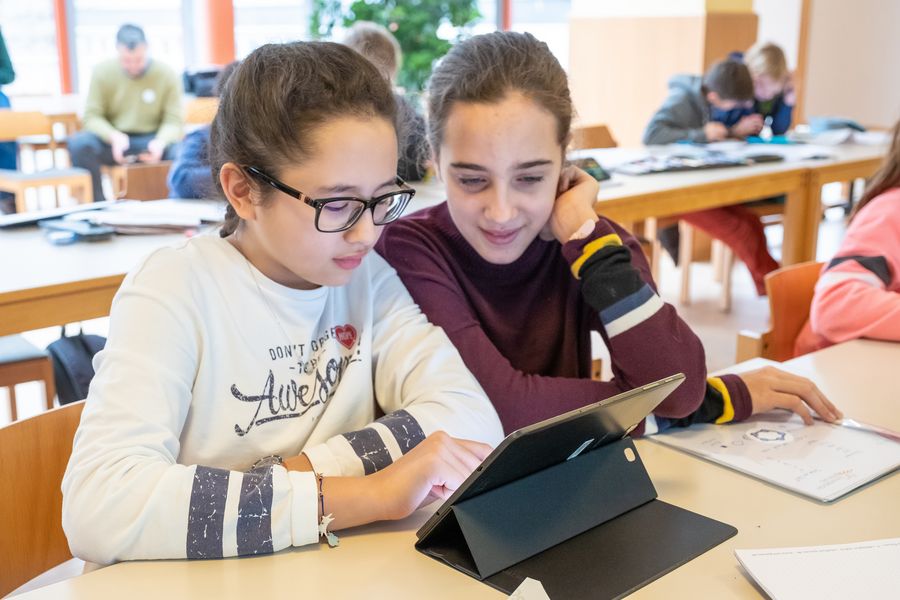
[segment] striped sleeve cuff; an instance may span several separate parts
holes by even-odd
[[[221,469],[197,466],[194,473],[190,501],[185,546],[185,556],[190,559],[203,559],[268,554],[291,545],[303,545],[317,540],[317,486],[313,473],[289,472],[282,467],[267,467],[243,473]]]
[[[588,260],[592,256],[598,251],[607,246],[622,246],[622,241],[620,237],[617,233],[611,233],[592,240],[585,244],[581,250],[581,254],[571,264],[571,271],[575,278],[579,280],[581,269]]]
[[[424,432],[414,417],[405,410],[399,410],[384,416],[365,428],[333,437],[324,443],[303,450],[317,473],[330,476],[361,476],[371,474],[388,466],[426,438]]]
[[[709,377],[706,382],[722,398],[722,413],[713,421],[717,424],[743,421],[752,415],[752,400],[748,389],[745,383],[738,375],[727,374],[719,377]]]
[[[752,414],[752,400],[748,389],[744,381],[737,374],[725,374],[715,378],[720,380],[728,391],[728,397],[732,407],[733,413],[732,422],[739,422],[749,418]]]
[[[734,419],[734,408],[729,390],[721,378],[715,377],[709,377],[707,381],[711,387],[718,391],[721,396],[723,403],[723,407],[721,415],[715,420],[715,424],[722,424],[730,422]]]
[[[600,317],[609,337],[612,338],[627,331],[645,321],[658,312],[665,304],[649,285],[644,284],[640,289],[605,309],[600,312]]]

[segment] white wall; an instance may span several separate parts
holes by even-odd
[[[802,0],[754,0],[753,9],[759,19],[757,39],[760,42],[772,42],[778,45],[784,50],[789,68],[793,71],[797,65]]]
[[[811,0],[806,106],[807,116],[826,115],[850,117],[865,125],[888,127],[900,117],[900,34],[900,3],[895,0]]]

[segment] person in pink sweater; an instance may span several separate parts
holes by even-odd
[[[801,354],[844,341],[860,338],[900,341],[900,121],[894,128],[892,143],[884,164],[873,178],[854,211],[844,241],[836,255],[824,268],[816,286],[810,314],[811,333],[806,330],[798,337],[794,353]]]
[[[638,242],[627,230],[593,211],[599,185],[588,174],[564,164],[573,112],[566,75],[546,45],[527,33],[497,32],[471,38],[455,46],[436,67],[429,82],[428,133],[438,175],[446,186],[447,202],[404,218],[387,227],[376,249],[396,270],[427,318],[444,329],[495,406],[506,433],[680,371],[687,381],[670,395],[637,434],[698,422],[724,423],[777,407],[793,409],[811,423],[810,407],[829,421],[841,415],[809,380],[769,368],[744,374],[707,378],[704,350],[698,338],[670,305],[661,301]],[[609,349],[614,379],[602,382],[590,380],[591,331],[600,333]]]

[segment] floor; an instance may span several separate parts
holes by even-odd
[[[762,331],[766,329],[768,314],[767,299],[757,297],[748,271],[742,263],[735,263],[733,275],[733,307],[730,313],[722,313],[717,306],[719,285],[713,281],[711,264],[701,263],[693,265],[691,293],[692,303],[688,306],[679,305],[678,300],[680,285],[679,271],[667,256],[663,258],[659,287],[662,298],[676,307],[679,313],[698,335],[706,348],[708,370],[717,371],[735,363],[737,332],[743,329]],[[842,209],[830,209],[820,227],[818,250],[818,260],[827,260],[838,248],[846,227]],[[19,419],[37,414],[42,408],[43,389],[40,383],[30,383],[17,386]],[[31,331],[24,335],[35,345],[45,347],[60,336],[60,327]],[[81,325],[86,333],[107,334],[108,318],[85,321]],[[780,251],[781,233],[780,227],[768,227],[767,232],[770,247],[777,259]],[[0,393],[0,425],[8,423],[10,418],[7,392],[4,388]],[[840,192],[839,186],[826,186],[824,198],[828,200],[836,198]],[[78,325],[69,325],[69,333],[76,332]]]

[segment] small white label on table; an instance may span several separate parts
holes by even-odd
[[[512,600],[549,600],[549,597],[540,582],[531,578],[526,578],[514,592],[508,597]]]

